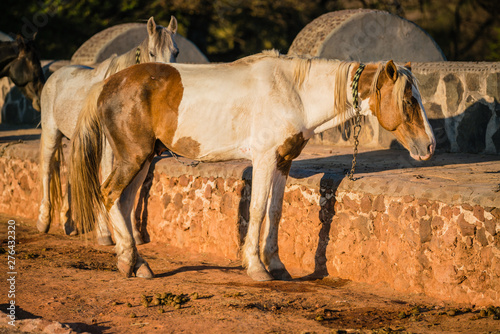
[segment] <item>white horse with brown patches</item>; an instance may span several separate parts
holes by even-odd
[[[308,140],[317,132],[337,125],[353,116],[351,80],[360,64],[320,59],[302,59],[283,56],[275,52],[265,52],[227,64],[194,65],[178,64],[144,64],[133,66],[112,76],[102,83],[93,87],[80,116],[72,144],[71,163],[71,193],[74,213],[83,230],[91,231],[96,218],[108,214],[117,236],[118,269],[128,276],[153,277],[152,273],[146,261],[139,256],[132,237],[126,228],[125,219],[131,209],[119,197],[128,185],[144,175],[154,155],[167,148],[188,158],[207,162],[237,159],[251,159],[253,166],[249,227],[243,248],[243,262],[251,279],[262,281],[276,279],[287,280],[291,278],[278,254],[278,225],[281,217],[284,189],[292,161],[298,156]],[[382,126],[392,132],[416,159],[425,160],[430,158],[435,148],[435,139],[426,117],[414,79],[408,67],[397,67],[390,61],[385,64],[367,64],[359,79],[359,98],[362,115],[375,114]],[[98,178],[98,165],[101,154],[101,142],[105,134],[115,155],[113,170],[101,187]],[[267,215],[264,226],[263,246],[259,246],[259,238],[266,211]]]
[[[62,137],[72,138],[79,114],[82,109],[85,99],[93,84],[100,82],[115,73],[137,63],[154,62],[175,62],[178,52],[174,37],[177,30],[177,20],[172,16],[168,27],[157,26],[152,16],[148,21],[147,26],[148,37],[139,46],[120,56],[113,56],[92,68],[87,66],[73,65],[63,67],[54,73],[48,80],[43,89],[41,99],[42,103],[41,118],[42,129],[41,142],[41,160],[42,198],[37,226],[40,232],[48,232],[53,216],[61,201],[60,174],[60,165],[62,154]],[[68,197],[66,197],[61,211],[61,221],[67,234],[75,233],[71,222],[71,214],[68,210]],[[104,222],[98,221],[98,242],[106,246],[113,243],[107,226]],[[102,166],[102,171],[104,178],[111,172],[112,156],[110,150],[106,150]],[[137,241],[142,242],[135,224],[131,223]]]

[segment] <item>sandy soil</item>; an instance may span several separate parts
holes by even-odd
[[[473,306],[449,304],[421,296],[399,294],[383,286],[372,286],[334,278],[314,279],[303,273],[293,273],[295,280],[290,282],[253,282],[246,275],[240,263],[203,254],[192,254],[185,250],[175,249],[164,244],[150,243],[139,247],[140,252],[148,260],[156,275],[155,279],[123,278],[117,270],[112,247],[97,246],[78,237],[68,237],[54,227],[46,236],[37,232],[33,222],[16,218],[16,279],[15,283],[17,330],[8,325],[6,316],[0,313],[0,333],[42,332],[55,333],[89,332],[94,333],[394,333],[477,333],[500,332],[500,322],[494,308],[482,312]],[[1,259],[0,271],[7,273],[7,220],[12,217],[0,217]],[[7,280],[2,278],[0,286],[0,310],[5,314],[9,301]],[[152,305],[158,302],[165,305]]]

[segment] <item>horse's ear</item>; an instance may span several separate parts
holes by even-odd
[[[21,48],[25,46],[25,41],[22,35],[21,34],[17,34],[16,37],[16,41],[19,47]]]
[[[409,61],[403,66],[405,67],[409,70],[411,71],[411,62]]]
[[[178,27],[176,18],[173,16],[171,16],[171,20],[167,28],[169,30],[174,34],[177,32],[177,27]]]
[[[156,24],[154,20],[154,17],[150,17],[147,23],[147,30],[149,35],[151,36],[155,34],[156,32]]]
[[[392,60],[389,60],[386,65],[385,68],[386,75],[393,81],[395,82],[397,79],[398,75],[396,66]]]

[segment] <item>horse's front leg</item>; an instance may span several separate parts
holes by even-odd
[[[274,279],[268,272],[262,262],[259,255],[259,245],[261,226],[264,217],[271,184],[272,175],[275,168],[274,157],[270,156],[263,156],[253,161],[252,189],[251,193],[250,212],[250,216],[248,229],[243,248],[243,263],[247,268],[247,273],[253,280],[260,281],[266,281]]]
[[[48,126],[43,128],[41,139],[40,170],[42,185],[42,198],[39,210],[39,215],[37,223],[37,228],[40,232],[45,233],[49,232],[52,217],[53,203],[58,198],[52,198],[55,194],[51,192],[51,182],[54,182],[52,173],[56,170],[58,172],[59,168],[51,168],[54,166],[59,166],[59,161],[56,161],[56,156],[59,145],[61,145],[62,135],[57,129],[53,129]]]
[[[278,239],[278,234],[279,224],[282,214],[283,199],[288,173],[287,169],[283,171],[276,169],[273,174],[272,188],[271,193],[271,199],[268,205],[267,215],[264,227],[263,246],[261,251],[262,253],[262,260],[268,267],[270,273],[275,279],[282,280],[291,280],[292,278],[286,269],[279,256]]]

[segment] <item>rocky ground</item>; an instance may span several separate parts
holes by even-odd
[[[31,221],[14,218],[16,222],[15,286],[16,322],[15,329],[8,324],[7,310],[9,286],[3,278],[0,285],[0,333],[44,332],[49,333],[328,333],[500,333],[500,315],[495,307],[477,308],[472,305],[455,305],[417,295],[402,295],[382,285],[374,286],[332,278],[320,279],[308,277],[307,273],[292,272],[294,280],[290,282],[253,282],[247,276],[240,263],[174,248],[164,244],[150,243],[139,247],[140,252],[148,260],[156,275],[154,279],[123,278],[117,270],[112,247],[97,246],[78,237],[67,237],[54,227],[48,235],[39,234]],[[1,258],[1,272],[8,272],[7,221],[13,217],[2,217],[0,222]]]

